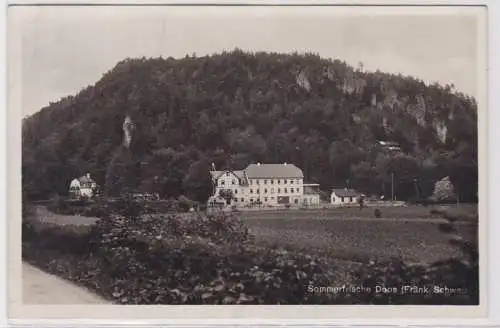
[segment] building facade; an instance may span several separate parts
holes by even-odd
[[[214,188],[214,192],[208,203],[220,202],[221,197],[226,200],[226,205],[246,206],[253,205],[275,206],[284,205],[301,205],[307,202],[315,202],[315,197],[314,192],[310,192],[305,199],[304,187],[310,186],[304,183],[304,176],[302,170],[293,164],[258,164],[250,164],[246,169],[237,171],[228,169],[220,171],[212,170],[211,172]],[[317,199],[319,204],[319,185],[309,185],[318,187]]]
[[[92,179],[89,173],[81,177],[73,179],[70,183],[69,193],[71,198],[75,199],[86,198],[92,198],[96,196],[98,191],[98,187],[96,182]]]
[[[342,189],[338,188],[340,189],[333,189],[331,195],[331,204],[338,205],[354,205],[359,203],[359,198],[360,194],[354,190],[346,188]]]

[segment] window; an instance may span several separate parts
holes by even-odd
[[[253,189],[250,189],[250,193],[252,194],[253,193]]]
[[[276,198],[274,196],[270,198],[273,200]]]
[[[277,184],[280,184],[281,180],[278,179],[277,182]]]
[[[259,184],[260,186],[260,180],[258,179],[256,181],[258,186]]]
[[[340,197],[341,202],[344,202],[344,197]]]
[[[279,187],[277,191],[278,191],[279,194],[281,191],[281,189]]]
[[[287,188],[284,188],[284,193],[287,193]]]
[[[236,198],[233,200],[236,202],[238,202],[238,199]]]
[[[237,194],[238,192],[238,190],[236,188],[234,191],[234,194]]]
[[[254,184],[253,183],[253,180],[251,178],[250,180],[250,185]]]
[[[266,189],[265,188],[264,193],[267,193],[269,191]]]
[[[293,193],[294,189],[292,188],[290,188],[290,193]]]
[[[241,202],[244,202],[244,198],[241,198]]]
[[[252,199],[251,197],[250,202],[254,203],[252,202],[254,201],[253,198]]]
[[[274,184],[274,180],[272,178],[270,181],[271,184]]]
[[[296,183],[299,184],[300,182],[300,180],[296,180]]]
[[[349,197],[349,202],[353,202],[353,197]]]
[[[267,184],[267,180],[264,180],[264,184]]]
[[[299,192],[301,192],[299,190],[301,189],[297,188],[296,189],[297,194]]]
[[[295,182],[292,180],[290,180],[290,184],[293,184]]]
[[[296,204],[298,204],[298,199],[295,199],[294,202]]]
[[[274,188],[271,188],[271,193],[274,193]]]
[[[220,183],[221,186],[225,185],[225,181],[223,180],[221,180]]]
[[[257,189],[257,194],[260,194],[260,189]]]
[[[225,175],[228,176],[231,174],[228,172],[226,172]]]
[[[268,200],[268,198],[266,196],[264,200],[267,202]]]
[[[235,180],[233,178],[232,183],[232,185],[236,184]]]
[[[285,180],[287,179],[283,180],[283,184],[287,184],[287,180]]]

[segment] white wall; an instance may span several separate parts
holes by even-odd
[[[358,201],[357,197],[352,197],[352,199],[351,199],[348,197],[344,197],[343,201],[342,198],[338,196],[334,193],[332,193],[331,196],[331,204],[339,205],[350,204],[354,204],[358,203]]]
[[[293,204],[295,199],[301,197],[303,194],[303,179],[279,178],[264,179],[249,179],[248,192],[247,191],[248,199],[248,204],[253,199],[254,202],[259,199],[263,204],[276,205],[278,204],[278,197],[289,197],[290,201],[289,203]]]
[[[228,189],[232,190],[234,195],[237,199],[237,201],[233,200],[232,204],[239,205],[245,205],[257,202],[259,199],[263,204],[272,205],[278,205],[278,197],[285,196],[290,197],[290,204],[295,204],[295,198],[300,205],[303,193],[303,179],[278,178],[266,179],[249,179],[248,185],[239,185],[238,178],[230,172],[228,176],[225,171],[217,181],[214,195],[217,195],[221,189]]]

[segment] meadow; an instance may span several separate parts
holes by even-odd
[[[338,208],[302,210],[260,211],[239,212],[234,214],[242,220],[260,245],[306,251],[314,250],[334,258],[351,262],[366,262],[372,259],[381,260],[396,257],[412,263],[420,263],[425,264],[457,256],[457,248],[452,246],[439,230],[438,225],[444,221],[440,216],[431,214],[437,207],[408,206],[382,208],[383,218],[374,218],[373,208]],[[449,213],[460,213],[458,224],[460,233],[468,239],[477,238],[477,206],[464,204],[459,207],[451,206],[444,208]],[[63,215],[53,213],[40,206],[35,209],[39,220],[49,223],[68,225],[92,225],[97,219],[78,215]]]
[[[360,211],[359,208],[344,208],[320,210],[252,212],[243,212],[238,214],[244,221],[258,242],[264,245],[278,245],[284,247],[298,249],[314,249],[339,259],[350,260],[358,262],[365,262],[371,259],[385,259],[393,257],[400,258],[411,263],[429,263],[457,256],[457,249],[449,244],[447,239],[439,230],[438,225],[445,221],[436,215],[431,214],[432,208],[420,206],[382,208],[383,218],[374,218],[372,208],[366,208]],[[472,205],[464,204],[457,210],[454,205],[447,208],[448,212],[454,212],[462,214],[457,225],[461,234],[467,239],[477,238],[477,220],[474,215],[477,211],[477,207]]]

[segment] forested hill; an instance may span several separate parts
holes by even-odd
[[[23,186],[27,196],[34,198],[46,198],[56,193],[66,193],[70,179],[89,171],[110,194],[119,192],[125,186],[139,190],[159,190],[165,197],[186,194],[191,198],[202,199],[207,191],[207,171],[212,161],[219,168],[230,166],[239,169],[250,163],[293,163],[304,169],[307,180],[320,183],[323,190],[347,185],[375,195],[386,192],[393,173],[399,199],[428,195],[433,181],[449,175],[462,200],[473,200],[477,191],[477,109],[475,100],[454,90],[453,86],[428,85],[415,78],[376,72],[365,72],[361,66],[354,68],[338,60],[323,59],[313,54],[248,53],[237,50],[205,57],[187,56],[182,59],[127,59],[119,63],[95,84],[72,96],[51,104],[23,121]],[[123,134],[122,125],[127,115],[135,125],[130,149],[122,148]],[[377,144],[379,140],[399,142],[402,150],[400,154],[387,152]]]

